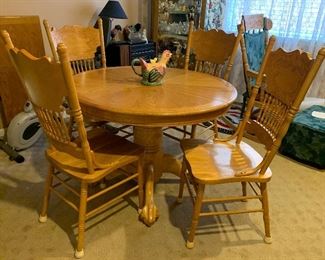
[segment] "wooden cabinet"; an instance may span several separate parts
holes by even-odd
[[[11,62],[5,48],[3,40],[0,37],[0,91],[3,126],[7,127],[12,118],[17,114],[23,110],[27,97],[25,90],[14,67]],[[15,47],[19,48],[23,48],[27,50],[36,57],[44,56],[45,54],[39,18],[38,16],[0,16],[0,30],[7,30],[10,35]]]
[[[182,67],[184,63],[185,52],[187,39],[187,35],[190,21],[193,20],[196,28],[204,28],[204,23],[205,15],[206,0],[152,0],[151,20],[152,36],[153,41],[157,42],[157,48],[159,53],[166,49],[172,51],[173,55],[168,65],[171,67]]]

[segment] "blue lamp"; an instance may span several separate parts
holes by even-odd
[[[127,19],[127,17],[123,9],[118,1],[113,0],[109,0],[101,11],[99,15],[99,17],[101,17],[103,21],[103,28],[104,34],[105,45],[106,47],[110,40],[110,34],[112,27],[112,22],[113,18],[120,19]]]

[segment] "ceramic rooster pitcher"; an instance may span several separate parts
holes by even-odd
[[[157,58],[150,60],[150,63],[146,62],[145,60],[141,58],[137,59],[132,59],[131,64],[133,70],[138,76],[142,77],[141,83],[148,86],[155,86],[160,85],[162,84],[162,80],[166,72],[166,65],[172,55],[170,51],[169,50],[165,50],[162,54],[161,58],[157,62]],[[136,71],[135,65],[140,63],[141,69],[141,73]]]

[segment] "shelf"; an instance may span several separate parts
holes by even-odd
[[[189,11],[169,11],[169,14],[184,14],[188,15],[189,13]]]
[[[181,34],[161,34],[160,33],[159,38],[176,38],[182,40],[187,40],[187,35]]]

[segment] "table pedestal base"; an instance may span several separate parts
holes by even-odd
[[[145,147],[144,165],[145,197],[145,204],[143,208],[139,211],[141,220],[147,225],[150,226],[156,221],[159,216],[159,213],[154,201],[153,197],[154,193],[154,183],[159,180],[163,172],[171,172],[179,175],[181,167],[181,163],[177,159],[170,155],[163,154],[162,145],[162,138],[163,136],[161,127],[134,127],[134,142]]]

